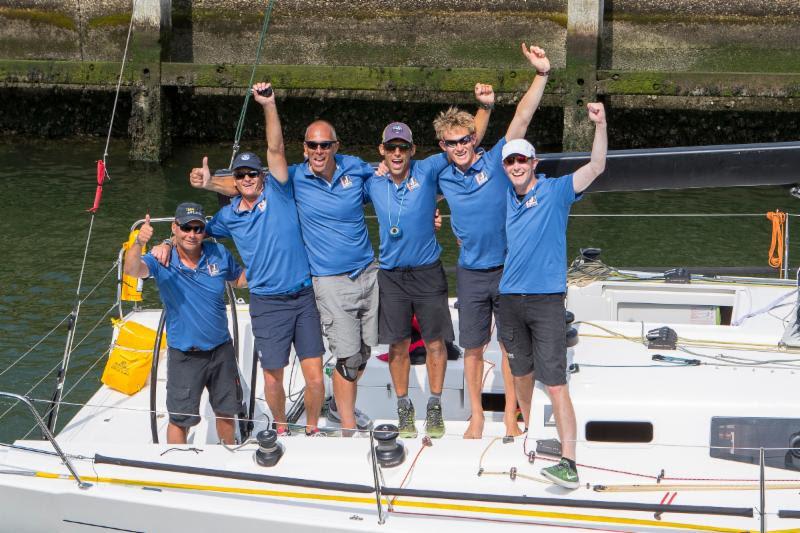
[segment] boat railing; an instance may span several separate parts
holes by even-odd
[[[57,442],[54,436],[43,419],[33,405],[28,397],[8,392],[0,391],[0,396],[14,399],[25,404],[28,408],[45,437],[51,444],[58,455],[71,474],[75,479],[79,488],[86,489],[92,486],[91,483],[85,482],[81,479],[68,457],[63,451]]]

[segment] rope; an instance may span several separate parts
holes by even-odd
[[[771,244],[768,259],[769,266],[780,270],[783,266],[785,236],[787,215],[779,210],[766,213],[766,218],[771,221],[772,227]]]
[[[235,134],[231,158],[229,166],[231,167],[240,147],[240,141],[243,130],[246,113],[251,93],[249,89],[253,85],[257,66],[260,58],[268,28],[274,0],[269,0],[263,21],[262,28],[251,73],[250,80],[246,89],[244,102],[240,112],[240,116],[238,122]]]

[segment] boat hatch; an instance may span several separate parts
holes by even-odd
[[[656,322],[670,324],[720,325],[730,325],[736,297],[735,290],[695,290],[691,292],[684,289],[651,286],[637,289],[617,286],[605,288],[603,296],[612,308],[612,320],[627,322]]]
[[[604,442],[647,443],[652,442],[653,438],[653,424],[650,422],[638,421],[590,421],[585,424],[585,437],[587,441]]]
[[[765,448],[765,466],[777,468],[800,471],[800,418],[731,417],[713,417],[711,421],[710,434],[710,456],[716,458],[759,465],[759,456],[760,448]]]

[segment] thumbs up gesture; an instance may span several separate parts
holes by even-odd
[[[145,221],[141,228],[140,227],[139,233],[136,239],[141,246],[145,246],[150,239],[152,238],[153,234],[153,228],[150,223],[150,217],[149,213],[145,216]]]
[[[192,169],[189,176],[190,183],[192,187],[204,189],[208,189],[211,182],[211,175],[208,164],[208,156],[203,156],[202,167]]]

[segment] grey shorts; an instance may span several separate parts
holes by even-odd
[[[231,341],[207,351],[183,351],[169,347],[167,365],[167,395],[166,400],[170,422],[181,427],[191,427],[199,423],[199,406],[204,387],[208,387],[210,403],[214,412],[219,416],[232,417],[240,411],[242,404],[242,394],[236,358]]]
[[[337,359],[352,358],[347,361],[355,368],[365,364],[370,355],[370,347],[378,344],[378,306],[377,265],[373,262],[354,279],[345,274],[312,278],[324,336],[327,338],[329,350]]]
[[[477,270],[466,269],[458,265],[456,275],[459,324],[459,344],[462,348],[469,349],[482,347],[489,343],[491,337],[492,315],[498,320],[499,294],[499,285],[503,272],[503,265],[494,268]]]
[[[500,337],[506,348],[512,375],[520,377],[535,372],[535,378],[543,384],[553,386],[566,384],[566,330],[564,294],[501,294],[499,313],[501,318]]]
[[[454,341],[454,336],[448,301],[448,282],[440,260],[434,263],[412,268],[401,268],[390,270],[381,269],[378,274],[380,298],[379,325],[379,339],[382,344],[392,344],[412,337],[412,317],[416,315],[421,331],[422,338],[427,341],[439,339],[446,341]]]

